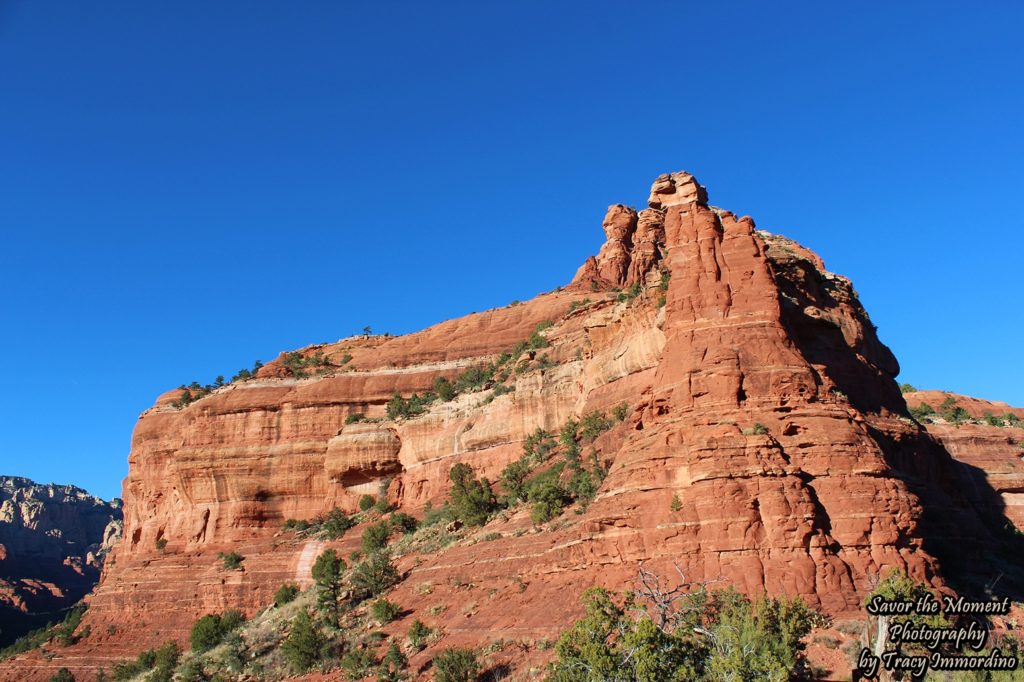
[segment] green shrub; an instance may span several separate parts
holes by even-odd
[[[379,625],[384,625],[395,619],[401,610],[399,605],[382,598],[375,601],[371,607],[371,613],[373,618],[377,621]]]
[[[347,530],[351,528],[355,525],[355,521],[348,516],[339,507],[333,507],[319,522],[320,529],[327,539],[334,540],[343,537]]]
[[[633,283],[626,291],[619,293],[617,300],[621,302],[624,301],[628,302],[633,300],[639,296],[641,292],[641,285],[638,283]]]
[[[405,675],[408,665],[408,659],[401,651],[396,643],[392,641],[385,655],[381,661],[378,673],[378,682],[400,682],[405,680]]]
[[[235,570],[240,568],[245,557],[235,552],[231,552],[226,554],[222,552],[217,555],[221,559],[224,570]]]
[[[345,424],[347,425],[363,421],[365,418],[365,413],[352,413],[347,415],[345,419]]]
[[[803,651],[803,641],[815,622],[815,614],[799,599],[761,599],[755,603],[731,589],[708,594],[703,588],[683,594],[660,606],[652,599],[646,604],[615,597],[604,589],[593,588],[584,593],[585,616],[561,636],[556,646],[557,661],[551,666],[551,679],[560,682],[588,682],[593,679],[672,680],[783,680],[804,679],[809,671]]]
[[[671,272],[666,270],[661,272],[661,278],[659,284],[659,290],[666,293],[669,287],[669,283],[671,278]]]
[[[323,656],[326,644],[326,640],[307,612],[303,609],[297,616],[290,627],[288,636],[281,644],[280,648],[283,656],[293,671],[297,673],[303,673],[309,670]]]
[[[442,402],[448,402],[456,397],[457,393],[455,386],[445,377],[437,377],[434,382],[434,391]]]
[[[369,675],[374,668],[378,666],[378,661],[371,651],[364,649],[355,648],[347,652],[341,659],[340,664],[350,680],[360,680]]]
[[[170,641],[156,649],[153,653],[152,665],[150,666],[153,671],[149,677],[147,682],[171,682],[173,675],[181,656],[181,650],[176,641]]]
[[[528,339],[527,344],[529,349],[540,349],[548,347],[549,344],[545,337],[541,335],[539,331],[534,331]]]
[[[521,355],[529,349],[529,341],[520,341],[515,344],[511,350],[510,355],[510,361],[514,362],[514,361],[518,360]]]
[[[370,555],[353,570],[351,581],[354,599],[361,601],[380,594],[399,582],[400,576],[389,555],[384,552],[375,552]]]
[[[510,393],[514,392],[515,388],[502,383],[496,384],[493,389],[493,396],[496,397]]]
[[[625,420],[629,413],[629,407],[627,403],[623,402],[616,406],[613,410],[613,416],[616,421],[621,422]]]
[[[469,465],[460,463],[453,466],[450,471],[450,476],[453,486],[450,494],[452,511],[455,517],[470,526],[484,525],[489,516],[498,506],[487,478],[477,479]]]
[[[374,496],[368,494],[364,494],[359,498],[358,502],[358,506],[361,511],[367,511],[372,508],[375,502]]]
[[[530,458],[539,463],[547,459],[547,456],[557,445],[552,435],[543,429],[539,427],[525,439],[523,447],[524,458]]]
[[[457,393],[470,392],[483,388],[493,377],[494,369],[489,367],[473,367],[468,369],[457,377],[454,388]]]
[[[284,524],[283,529],[298,532],[303,532],[313,527],[313,525],[309,521],[296,519],[287,519]]]
[[[169,541],[165,538],[161,537],[155,541],[155,546],[157,550],[162,552],[166,547]]]
[[[935,414],[935,410],[927,402],[922,402],[919,406],[909,408],[909,412],[914,419],[920,422],[925,418],[931,415]]]
[[[75,682],[76,679],[69,669],[62,667],[53,675],[49,678],[49,682]]]
[[[480,671],[480,665],[476,652],[470,649],[456,648],[450,648],[441,652],[434,657],[433,664],[436,671],[435,676],[435,682],[471,682],[477,679]]]
[[[507,504],[514,504],[519,501],[524,501],[527,499],[525,481],[530,474],[532,469],[526,458],[524,457],[509,464],[503,469],[500,480],[502,486],[505,492]]]
[[[332,365],[326,358],[322,351],[318,351],[309,356],[303,356],[301,352],[295,352],[285,353],[281,362],[282,366],[293,376],[299,378],[304,378],[310,376],[309,369],[317,369],[319,374],[330,370],[329,369]]]
[[[432,633],[432,629],[424,624],[419,619],[415,619],[411,625],[407,636],[410,647],[414,650],[418,651],[425,648],[427,639]]]
[[[228,634],[239,627],[244,623],[244,618],[238,610],[228,610],[221,615],[215,614],[209,614],[202,617],[193,625],[190,635],[190,641],[191,649],[197,653],[202,653],[211,649],[221,643]]]
[[[318,556],[313,565],[311,574],[317,589],[317,605],[325,614],[329,623],[336,626],[338,622],[339,612],[339,600],[342,582],[342,575],[347,567],[343,559],[338,556],[334,548],[326,550]]]
[[[614,426],[614,422],[610,419],[602,412],[596,410],[588,413],[583,416],[580,422],[580,437],[585,442],[590,442],[597,438],[600,434]]]
[[[909,393],[918,391],[918,389],[912,385],[908,383],[901,383],[899,386],[901,393]]]
[[[274,596],[274,603],[276,607],[281,607],[293,601],[298,595],[300,591],[299,587],[293,583],[285,583],[279,587]]]
[[[682,507],[682,503],[677,494],[673,494],[670,505],[670,511],[675,512],[681,511]]]
[[[752,433],[755,435],[764,435],[768,433],[768,430],[766,426],[760,423],[755,423],[754,428],[753,426]]]
[[[402,398],[400,394],[396,392],[387,404],[387,415],[389,419],[395,420],[401,418],[411,418],[419,415],[425,412],[430,401],[429,397],[421,397],[415,393],[407,399]]]
[[[546,476],[529,488],[528,496],[531,503],[531,520],[536,524],[544,523],[558,516],[567,505],[571,502],[572,498],[559,482],[557,477]]]
[[[76,631],[87,609],[86,605],[82,604],[71,609],[67,614],[62,622],[54,628],[52,634],[55,641],[63,646],[69,646],[74,644],[80,639],[86,636],[84,632],[80,635],[76,635]]]
[[[970,417],[969,413],[963,408],[956,405],[956,399],[950,396],[944,400],[939,409],[940,416],[948,422],[957,425],[961,424],[967,421]]]
[[[391,532],[391,527],[389,523],[385,521],[381,521],[380,523],[369,526],[364,530],[361,541],[361,546],[363,553],[368,554],[383,549],[386,545]]]
[[[231,380],[232,382],[239,381],[245,381],[256,378],[257,373],[263,365],[262,361],[256,360],[252,369],[251,370],[244,368],[234,375]]]
[[[204,668],[201,660],[194,658],[188,660],[178,668],[177,675],[180,682],[207,682],[210,678]],[[101,682],[98,678],[97,682]]]
[[[983,413],[983,418],[986,424],[999,427],[1004,425],[1003,420],[987,411]]]
[[[571,498],[580,504],[581,509],[585,509],[594,498],[599,488],[600,480],[596,475],[581,466],[574,468],[573,475],[566,487],[567,492]]]
[[[585,298],[578,301],[571,302],[568,310],[566,314],[570,314],[578,309],[582,309],[588,306],[591,302],[589,298]]]
[[[1012,413],[1007,413],[1004,418],[1005,423],[1009,426],[1014,427],[1018,427],[1021,422],[1021,420],[1016,414]]]
[[[114,682],[126,682],[138,676],[149,669],[137,661],[119,661],[112,666],[111,677]]]
[[[414,533],[418,526],[418,521],[410,515],[403,512],[397,512],[390,515],[388,522],[392,530],[405,534]]]
[[[575,444],[577,439],[577,433],[579,426],[579,422],[570,417],[560,431],[559,438],[559,442],[564,445],[569,446]]]

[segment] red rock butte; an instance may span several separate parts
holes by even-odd
[[[358,546],[358,531],[333,544],[281,532],[285,519],[311,519],[337,506],[349,512],[385,478],[391,503],[414,515],[446,498],[451,466],[462,461],[494,482],[538,427],[556,433],[568,419],[626,403],[626,417],[589,445],[608,471],[593,503],[538,530],[521,504],[479,531],[500,538],[482,543],[475,534],[432,553],[406,554],[396,561],[406,577],[389,598],[445,631],[441,646],[474,645],[500,638],[554,638],[580,614],[579,595],[594,584],[622,590],[641,566],[674,576],[673,563],[692,581],[717,581],[751,594],[799,595],[831,615],[856,612],[877,578],[892,566],[945,590],[993,576],[985,548],[1001,530],[1022,482],[1016,445],[992,436],[971,466],[1003,471],[996,489],[975,475],[965,487],[965,464],[950,455],[951,437],[935,439],[911,417],[897,384],[898,362],[880,340],[850,281],[826,270],[819,256],[785,238],[756,229],[754,220],[714,207],[693,175],[680,172],[657,177],[644,210],[613,204],[602,222],[607,241],[566,286],[525,302],[456,319],[401,337],[364,336],[299,350],[302,358],[321,353],[331,370],[319,376],[295,377],[283,356],[258,370],[256,379],[233,382],[180,409],[173,404],[181,391],[167,392],[137,422],[124,486],[125,536],[107,563],[85,618],[93,635],[47,662],[32,654],[12,662],[0,679],[45,679],[59,666],[69,667],[82,679],[117,660],[172,638],[183,642],[198,616],[235,607],[251,614],[271,604],[275,590],[286,580],[309,586],[311,561],[327,545],[347,554]],[[386,419],[388,399],[431,390],[435,380],[492,362],[546,322],[544,350],[527,350],[505,393],[466,392],[413,418]],[[243,570],[224,572],[218,553],[244,553]],[[444,603],[451,608],[427,617],[430,606]],[[345,423],[355,413],[369,420]]]

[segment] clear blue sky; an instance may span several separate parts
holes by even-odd
[[[106,497],[119,494],[135,419],[161,392],[186,381],[204,382],[308,343],[337,340],[363,328],[402,333],[557,287],[601,244],[600,221],[609,203],[643,204],[651,180],[663,171],[690,169],[709,189],[712,201],[817,250],[832,270],[849,276],[904,369],[900,380],[1024,405],[1020,263],[1024,207],[1023,60],[1020,53],[1022,3],[522,2],[347,3],[337,2],[0,2],[0,272],[6,388],[0,394],[0,472],[77,484]]]

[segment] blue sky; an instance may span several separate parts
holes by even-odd
[[[287,349],[342,338],[363,328],[402,333],[557,287],[602,243],[600,221],[609,203],[643,204],[652,178],[664,171],[688,169],[709,187],[712,203],[754,216],[760,227],[792,237],[820,253],[831,269],[852,278],[881,335],[901,360],[904,382],[1022,404],[1020,238],[1024,211],[1024,152],[1020,3],[622,2],[427,3],[251,2],[0,2],[0,320],[0,355],[7,359],[0,472],[76,484],[107,497],[119,494],[135,419],[163,391],[186,381],[206,382]]]

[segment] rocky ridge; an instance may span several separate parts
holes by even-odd
[[[121,500],[106,502],[75,486],[50,484],[41,485],[24,478],[0,476],[0,646],[8,644],[27,630],[57,617],[91,590],[98,580],[104,559],[121,536]]]
[[[668,575],[677,565],[690,580],[733,584],[749,593],[801,595],[832,615],[856,611],[876,578],[892,566],[943,589],[966,589],[993,569],[986,548],[998,542],[1007,516],[984,476],[965,492],[962,467],[946,444],[911,418],[895,379],[900,367],[877,333],[848,279],[828,272],[818,256],[791,241],[756,228],[753,220],[709,205],[705,189],[687,172],[657,177],[646,209],[612,205],[603,222],[606,242],[565,287],[520,304],[471,315],[402,337],[354,337],[297,351],[320,369],[311,377],[295,370],[294,354],[260,367],[255,379],[223,386],[181,408],[181,390],[162,395],[136,426],[125,490],[125,540],[116,548],[85,616],[93,635],[43,664],[34,653],[12,663],[16,676],[43,680],[54,666],[69,666],[83,677],[172,637],[182,641],[198,616],[234,607],[257,613],[286,580],[309,586],[312,558],[330,545],[347,554],[358,547],[358,531],[332,543],[281,531],[286,519],[311,519],[335,507],[354,513],[360,497],[384,485],[389,503],[410,514],[441,502],[450,488],[449,469],[460,462],[495,481],[538,428],[556,433],[568,420],[626,405],[623,418],[586,446],[608,472],[593,503],[537,527],[525,507],[511,508],[478,532],[464,529],[452,545],[399,557],[404,579],[389,598],[445,633],[437,646],[476,645],[499,639],[533,642],[552,638],[577,616],[579,594],[594,583],[622,589],[642,565]],[[454,379],[468,369],[496,362],[535,335],[543,341],[521,348],[507,376],[408,418],[387,418],[388,400],[429,392],[439,377]],[[245,556],[240,570],[226,572],[218,555],[235,550]],[[950,548],[968,564],[951,571]],[[1020,589],[1010,574],[1000,589]]]

